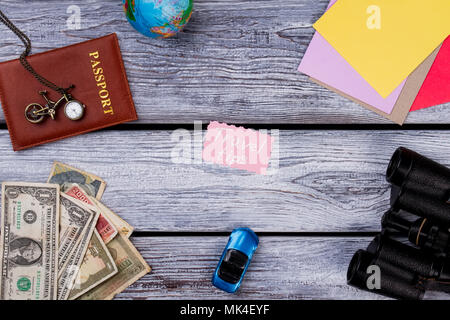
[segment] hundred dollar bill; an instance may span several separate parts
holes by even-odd
[[[96,225],[96,228],[102,239],[105,244],[109,243],[117,234],[118,232],[116,228],[113,224],[101,211],[91,199],[80,187],[79,185],[73,183],[65,193],[65,194],[73,197],[83,202],[96,207],[100,211],[100,215]]]
[[[95,227],[99,214],[97,211],[94,216],[91,220],[88,225],[87,230],[84,234],[75,251],[71,255],[68,260],[68,262],[62,270],[60,270],[60,275],[58,281],[58,300],[67,300],[78,272],[82,263],[92,236],[95,230]]]
[[[57,275],[59,224],[59,198],[60,194],[58,185],[15,182],[4,182],[2,186],[2,209],[1,214],[2,218],[0,244],[1,251],[0,256],[1,274],[0,279],[0,300],[56,300],[57,288]]]
[[[95,199],[91,198],[91,199],[103,214],[105,217],[109,219],[119,232],[128,238],[130,237],[134,230],[134,227],[129,224],[119,216],[99,201]]]
[[[64,194],[61,194],[60,201],[60,234],[58,258],[58,274],[61,275],[62,271],[67,263],[69,258],[78,246],[78,244],[88,230],[89,224],[96,214],[95,210],[80,201],[68,196]]]
[[[113,258],[110,253],[99,234],[95,229],[79,271],[76,277],[69,296],[69,300],[73,300],[77,298],[110,278],[118,272],[118,270]]]
[[[106,182],[102,179],[92,174],[83,171],[62,163],[58,162],[54,162],[48,181],[50,183],[55,183],[61,185],[61,192],[65,192],[69,188],[71,184],[75,183],[79,185],[87,194],[94,197],[99,200],[100,200],[104,192],[106,186]]]
[[[143,276],[151,271],[151,269],[146,262],[133,245],[129,239],[119,232],[119,235],[110,242],[107,246],[113,257],[118,268],[118,273],[105,282],[94,288],[79,298],[81,300],[112,300],[116,294],[120,293]]]

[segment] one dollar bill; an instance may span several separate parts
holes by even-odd
[[[53,300],[57,298],[57,273],[59,226],[59,200],[60,194],[58,185],[15,182],[7,182],[2,184],[2,216],[0,246],[1,250],[0,259],[1,266],[0,289],[0,300]]]
[[[60,199],[60,239],[58,265],[59,275],[61,274],[67,264],[69,259],[76,250],[80,241],[88,230],[91,221],[96,215],[95,209],[80,201],[62,193]]]
[[[96,224],[99,216],[99,212],[96,212],[94,217],[89,223],[86,231],[73,254],[69,257],[67,265],[61,270],[59,270],[60,275],[58,281],[58,300],[67,300],[74,283],[76,276],[78,273],[89,244],[95,229]]]

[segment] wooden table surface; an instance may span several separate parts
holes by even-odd
[[[450,166],[450,104],[412,113],[403,128],[311,82],[296,70],[314,32],[311,26],[325,11],[328,0],[195,0],[194,13],[184,32],[173,39],[155,40],[140,35],[126,21],[120,0],[46,1],[2,0],[2,9],[32,40],[34,53],[87,40],[114,32],[118,34],[124,60],[139,118],[136,122],[14,153],[2,115],[0,119],[0,180],[45,181],[54,159],[102,176],[108,184],[103,201],[136,228],[132,240],[154,270],[117,297],[124,299],[381,299],[376,295],[360,291],[346,285],[346,269],[355,250],[365,247],[380,228],[380,218],[389,207],[389,187],[383,176],[390,157],[398,146],[408,147]],[[195,120],[204,122],[217,121],[244,125],[250,128],[278,129],[279,167],[272,175],[263,176],[210,164],[175,164],[170,157],[176,143],[174,129],[183,128],[192,134]],[[225,294],[211,286],[212,274],[232,229],[240,226],[250,227],[260,235],[260,245],[240,290],[236,295]],[[23,50],[19,40],[1,26],[0,61],[16,58]],[[68,30],[66,23],[69,5],[78,5],[81,10],[81,30]],[[447,298],[442,294],[430,293],[428,297]]]

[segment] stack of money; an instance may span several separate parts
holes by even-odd
[[[109,300],[152,270],[129,240],[134,228],[104,205],[100,201],[106,186],[106,182],[97,176],[55,161],[47,183],[6,182],[2,183],[2,209],[1,213],[0,262],[1,267],[0,284],[0,300]]]

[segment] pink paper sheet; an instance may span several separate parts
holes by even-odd
[[[406,80],[386,98],[382,98],[364,79],[318,32],[316,32],[304,56],[298,69],[301,72],[328,85],[342,92],[376,108],[387,114],[391,114],[395,104],[405,84]],[[334,4],[337,0],[331,0],[327,10]]]
[[[214,121],[209,124],[204,142],[203,155],[203,160],[207,162],[244,170],[261,174],[266,174],[272,152],[272,147],[274,143],[274,138],[267,134],[248,129]]]

